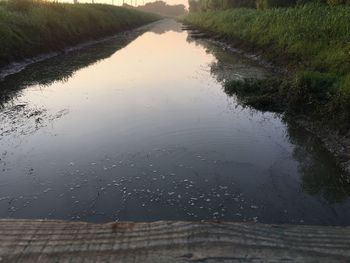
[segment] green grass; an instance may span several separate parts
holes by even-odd
[[[237,38],[260,47],[274,47],[277,54],[281,52],[304,62],[307,68],[317,71],[324,72],[333,72],[341,74],[347,74],[350,70],[350,6],[341,6],[333,7],[322,5],[311,4],[294,8],[283,8],[263,10],[249,9],[234,9],[223,11],[215,11],[199,13],[191,13],[184,19],[190,23],[196,25],[207,30],[215,32],[229,38]]]
[[[156,20],[158,17],[154,15],[133,10],[108,5],[94,4],[67,4],[38,1],[20,0],[10,0],[6,2],[0,2],[0,67],[5,65],[12,61],[21,59],[52,51],[56,51],[85,41],[104,37],[148,23]]]
[[[229,41],[235,42],[240,41],[242,47],[247,46],[257,48],[263,51],[267,58],[280,61],[288,65],[291,73],[279,88],[275,85],[269,86],[271,79],[263,82],[249,80],[240,83],[236,82],[228,83],[226,89],[244,95],[246,103],[266,109],[270,107],[272,109],[303,112],[304,114],[315,116],[328,122],[330,120],[340,127],[349,127],[350,119],[350,6],[331,7],[326,5],[316,4],[309,4],[292,8],[281,8],[262,10],[240,8],[222,11],[197,12],[191,13],[183,18],[186,22],[211,32],[222,36]],[[242,92],[243,88],[248,90]]]

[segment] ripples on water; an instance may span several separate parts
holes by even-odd
[[[263,77],[272,73],[242,55],[231,53],[203,39],[192,39],[189,33],[182,30],[180,24],[170,20],[164,20],[105,42],[50,59],[27,67],[23,72],[8,77],[0,83],[2,108],[0,114],[0,217],[73,219],[100,222],[115,220],[151,221],[158,220],[190,220],[211,219],[273,223],[294,223],[347,225],[350,221],[349,182],[336,167],[331,156],[324,151],[317,140],[291,123],[283,121],[279,115],[261,112],[241,106],[234,97],[227,97],[222,88],[223,81],[234,78]]]

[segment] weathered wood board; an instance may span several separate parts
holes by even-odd
[[[321,262],[350,262],[350,227],[334,227],[271,225],[240,223],[198,222],[175,222],[162,221],[151,223],[139,223],[125,222],[102,224],[45,220],[18,220],[2,219],[0,223],[0,256],[1,262],[140,262],[144,263],[199,262]]]

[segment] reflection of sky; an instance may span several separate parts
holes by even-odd
[[[56,104],[59,108],[63,101],[68,102],[73,101],[77,103],[75,96],[62,90],[63,87],[72,86],[72,82],[77,85],[73,93],[78,96],[79,92],[86,92],[99,90],[94,96],[96,102],[101,95],[101,98],[114,101],[116,97],[105,96],[104,92],[99,88],[102,86],[109,86],[114,85],[117,81],[119,87],[131,86],[138,90],[140,87],[145,94],[135,97],[141,99],[145,99],[150,91],[145,91],[145,89],[154,89],[155,81],[159,86],[170,87],[179,83],[179,76],[188,76],[182,81],[187,81],[191,76],[191,69],[200,63],[209,64],[214,60],[213,56],[205,53],[204,49],[199,49],[193,44],[189,47],[188,43],[184,40],[187,34],[184,31],[181,38],[177,32],[167,32],[167,39],[152,32],[148,32],[134,42],[128,45],[127,49],[123,49],[112,56],[112,60],[105,60],[102,67],[89,67],[79,72],[79,78],[71,79],[69,83],[56,83],[51,86],[58,90],[55,94],[49,101],[48,106],[52,106]],[[41,95],[37,96],[36,92],[30,92],[25,95],[32,101],[39,100],[38,102],[42,103]],[[173,97],[179,94],[179,88],[174,88],[174,92],[171,96]],[[195,59],[188,60],[184,63],[185,57],[195,57]],[[129,104],[124,99],[123,103]],[[100,78],[95,78],[97,74]],[[132,101],[136,98],[132,96]],[[172,61],[171,65],[168,61]],[[102,104],[108,103],[107,101]]]
[[[124,2],[124,3],[136,5],[143,5],[144,3],[155,2],[152,0],[124,0]],[[116,5],[122,5],[123,1],[123,0],[94,0],[95,3],[106,3],[111,4],[112,2]],[[188,1],[186,0],[162,0],[164,1],[171,5],[179,4],[183,4],[186,6],[188,6]],[[78,2],[92,2],[92,0],[78,0]],[[59,0],[59,2],[73,2],[73,0],[72,1],[68,0]]]

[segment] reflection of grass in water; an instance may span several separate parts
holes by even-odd
[[[331,74],[311,72],[301,72],[292,79],[283,79],[273,78],[260,80],[252,79],[239,80],[229,81],[225,86],[225,90],[229,95],[236,94],[246,104],[262,110],[282,111],[295,115],[302,115],[310,117],[321,122],[325,125],[331,125],[339,131],[346,132],[350,130],[350,92],[343,80],[335,75]]]
[[[132,41],[141,34],[144,32],[142,30],[138,32],[132,32],[126,36],[121,36],[115,39],[107,40],[107,41],[62,55],[37,63],[31,65],[21,72],[20,73],[8,76],[4,81],[0,82],[0,106],[4,104],[19,92],[23,88],[29,85],[49,85],[53,82],[58,81],[66,81],[73,75],[75,71],[109,57],[118,50]]]
[[[266,110],[280,112],[284,111],[286,108],[286,103],[284,97],[281,97],[280,93],[280,89],[283,89],[282,82],[277,79],[265,79],[261,80],[253,79],[247,79],[243,80],[234,80],[226,83],[225,88],[225,92],[230,95],[236,94],[237,96],[243,103],[256,108],[260,110]]]
[[[289,136],[291,141],[295,146],[293,154],[294,158],[299,162],[299,173],[300,171],[302,181],[301,186],[304,191],[312,195],[321,195],[328,201],[332,203],[341,202],[350,196],[350,184],[346,176],[335,166],[331,166],[328,164],[334,161],[330,153],[325,150],[320,142],[315,137],[289,122],[288,127]]]

